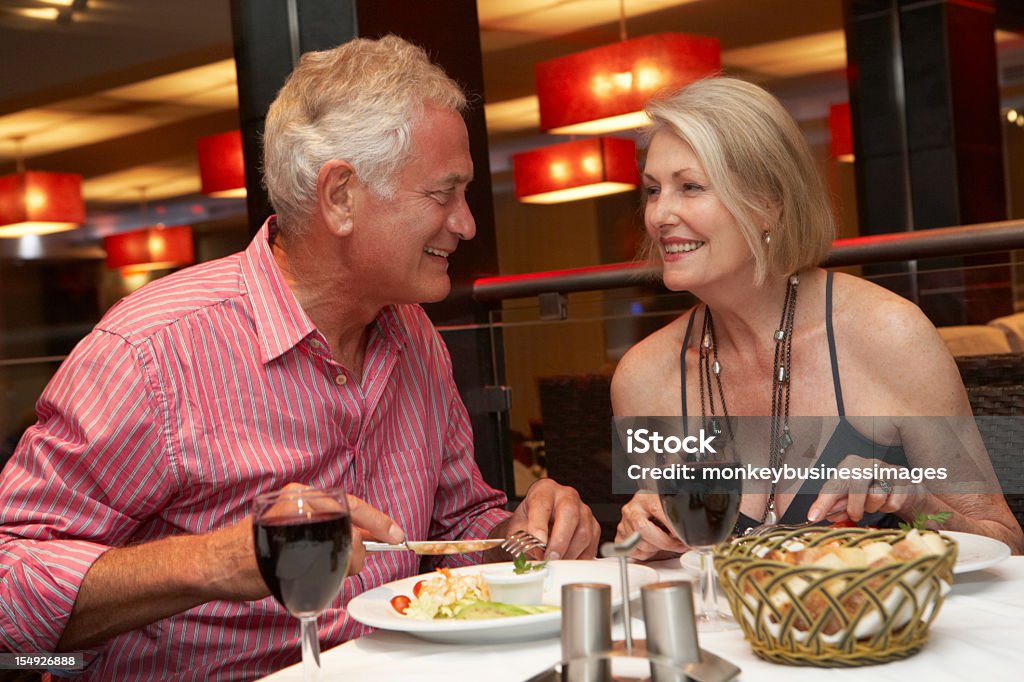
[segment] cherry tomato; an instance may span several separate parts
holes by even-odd
[[[836,521],[831,524],[831,527],[836,528],[851,528],[857,526],[856,522],[850,519]]]
[[[391,606],[399,613],[404,615],[410,604],[410,600],[407,596],[399,595],[392,598],[390,601]]]
[[[419,597],[422,586],[425,584],[426,580],[419,580],[414,586],[412,590],[415,597]]]

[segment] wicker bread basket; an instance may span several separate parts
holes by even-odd
[[[831,569],[813,566],[799,566],[763,558],[770,550],[792,547],[792,540],[808,547],[835,542],[843,546],[857,546],[880,541],[894,544],[906,536],[906,531],[815,527],[774,531],[755,537],[744,537],[715,549],[715,565],[722,589],[755,654],[770,661],[784,664],[829,667],[848,667],[884,663],[913,655],[927,642],[928,630],[952,584],[952,570],[957,554],[957,542],[941,535],[946,553],[870,568]]]

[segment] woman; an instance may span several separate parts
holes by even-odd
[[[666,288],[690,291],[703,302],[636,345],[621,359],[612,382],[612,403],[616,416],[684,415],[705,417],[768,416],[774,426],[773,451],[766,444],[755,463],[776,465],[793,450],[787,426],[800,415],[833,418],[816,456],[827,465],[868,463],[871,452],[886,451],[884,467],[926,466],[942,435],[934,420],[912,419],[913,414],[962,419],[972,433],[965,439],[971,465],[984,473],[988,486],[973,494],[943,494],[927,490],[925,484],[831,480],[818,488],[782,485],[759,488],[742,496],[740,525],[844,519],[877,522],[880,514],[905,521],[949,511],[942,528],[992,536],[1008,543],[1016,554],[1024,550],[1024,535],[999,490],[972,420],[970,408],[956,365],[933,326],[915,305],[882,288],[847,274],[830,274],[816,266],[827,253],[835,233],[829,200],[809,150],[797,126],[776,99],[758,87],[729,77],[705,79],[649,104],[647,112],[653,122],[643,175],[648,255],[661,260]],[[632,554],[639,559],[687,549],[669,529],[657,496],[639,493],[623,508],[618,540],[638,530],[642,539]]]

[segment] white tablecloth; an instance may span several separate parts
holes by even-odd
[[[928,682],[978,680],[1016,682],[1024,681],[1024,557],[1012,557],[991,568],[957,575],[955,583],[931,629],[930,641],[921,652],[907,659],[887,664],[851,669],[824,669],[781,666],[756,658],[738,630],[724,633],[701,633],[700,646],[729,660],[742,669],[741,682],[778,681],[796,682],[826,679],[831,681],[868,680],[875,682]],[[402,633],[379,631],[323,653],[323,681],[374,682],[405,680],[448,682],[479,679],[488,682],[521,682],[553,665],[560,659],[560,642],[557,638],[504,645],[454,645],[427,642]],[[665,580],[691,576],[674,561],[651,564]],[[302,681],[301,666],[294,666],[263,679],[269,682]],[[643,637],[643,620],[633,617],[633,636]],[[614,636],[621,638],[623,630],[620,622],[615,627]],[[638,602],[634,602],[634,615],[638,612]]]

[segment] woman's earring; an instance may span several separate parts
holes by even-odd
[[[769,245],[771,241],[771,236],[769,231],[765,230],[763,233],[763,240],[766,245]]]

